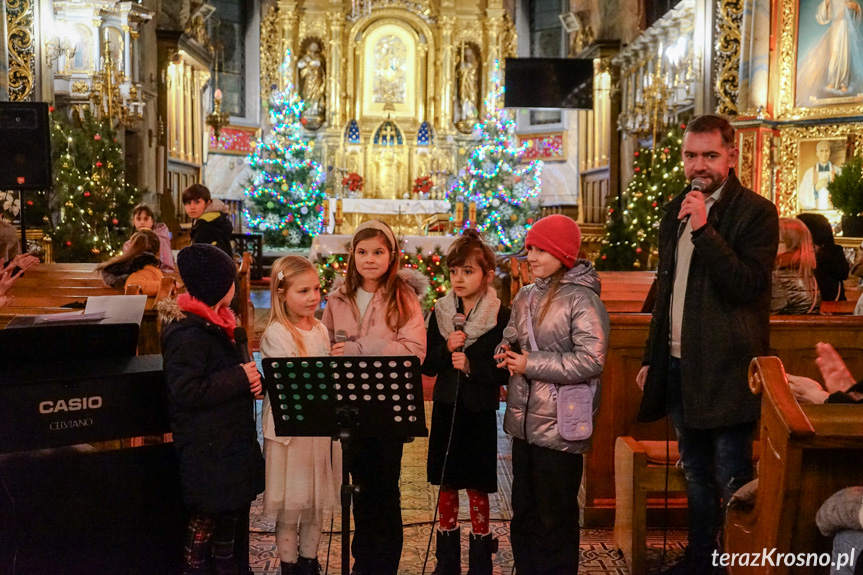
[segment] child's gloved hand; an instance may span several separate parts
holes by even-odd
[[[261,375],[258,371],[256,362],[252,361],[241,365],[242,366],[249,381],[250,385],[250,390],[252,394],[257,395],[261,393],[262,388]]]

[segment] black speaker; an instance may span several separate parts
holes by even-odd
[[[51,185],[51,157],[49,112],[47,103],[11,102],[0,102],[0,179],[0,190],[47,190]]]

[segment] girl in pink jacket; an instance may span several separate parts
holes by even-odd
[[[395,237],[388,225],[376,219],[360,224],[353,235],[345,283],[330,294],[322,320],[329,332],[333,356],[416,355],[422,362],[426,352],[426,334],[423,315],[419,299],[429,287],[425,277],[410,270],[401,270]],[[351,461],[347,461],[354,483],[360,489],[353,499],[355,531],[352,547],[355,574],[396,575],[403,543],[399,482],[403,444],[403,439],[358,437],[353,440]],[[335,333],[342,329],[348,334],[348,341],[335,344]]]

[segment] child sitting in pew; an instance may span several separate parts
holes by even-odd
[[[101,272],[103,282],[109,287],[122,288],[132,285],[140,286],[144,295],[151,296],[156,296],[159,290],[163,276],[158,255],[160,248],[160,239],[152,230],[142,230],[135,233],[127,244],[128,248],[121,254],[99,265],[96,269]]]

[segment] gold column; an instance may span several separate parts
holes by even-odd
[[[442,16],[440,21],[441,41],[440,59],[439,63],[440,69],[438,73],[439,99],[438,114],[436,120],[436,128],[442,133],[448,133],[452,131],[453,119],[453,110],[452,106],[453,96],[453,32],[454,22],[452,17]]]
[[[176,88],[176,64],[170,63],[167,68],[167,88],[166,92],[167,110],[168,146],[169,144],[170,157],[176,157],[177,153],[176,138],[176,129],[174,124],[174,120],[177,112],[176,109],[175,92]]]
[[[329,48],[327,55],[327,68],[328,84],[327,95],[328,99],[327,112],[330,126],[340,127],[344,124],[342,108],[341,91],[342,79],[341,75],[342,27],[343,18],[340,10],[329,15],[329,26],[330,36],[328,44]]]
[[[418,44],[416,60],[418,70],[417,77],[417,86],[422,87],[422,89],[417,90],[416,96],[417,104],[417,117],[419,122],[425,121],[430,119],[434,109],[429,110],[427,116],[425,106],[428,87],[427,84],[427,66],[422,64],[427,64],[428,44]]]
[[[297,2],[293,0],[279,0],[279,4],[278,2],[282,34],[282,44],[279,57],[281,65],[286,50],[290,49],[294,60],[293,64],[288,72],[288,79],[296,88],[297,80],[295,72],[296,68],[297,35],[297,31],[299,16],[297,12]],[[280,76],[279,85],[280,90],[284,90],[286,77]]]

